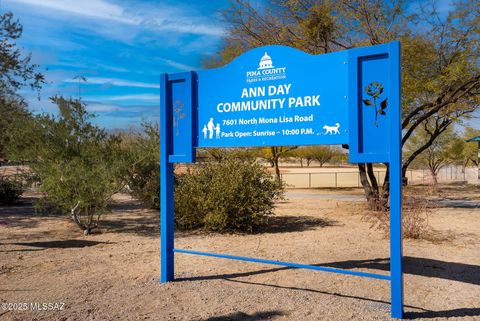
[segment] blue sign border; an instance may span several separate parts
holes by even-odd
[[[390,281],[391,291],[391,317],[402,318],[404,311],[403,301],[402,228],[401,135],[400,43],[396,41],[387,44],[348,50],[348,85],[349,99],[349,161],[353,163],[380,162],[389,164],[390,186],[390,275],[384,275],[303,264],[221,254],[174,248],[173,162],[194,162],[198,139],[197,134],[198,118],[198,84],[195,72],[161,76],[160,125],[161,144],[160,148],[161,218],[161,268],[160,282],[174,281],[174,253],[198,255],[284,266],[366,277]],[[176,138],[174,125],[180,126],[174,115],[174,104],[177,98],[181,100],[183,134]],[[253,50],[242,55],[246,58]],[[372,124],[372,114],[376,120]],[[373,97],[374,103],[367,95]]]

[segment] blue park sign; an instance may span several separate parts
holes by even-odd
[[[302,145],[323,144],[348,144],[348,87],[337,85],[341,83],[348,83],[348,54],[344,52],[317,56],[309,55],[292,48],[280,46],[270,46],[251,50],[223,68],[197,72],[199,92],[198,99],[198,147],[265,146],[294,145],[301,141]],[[208,88],[217,88],[213,91],[205,90]]]
[[[388,44],[354,49],[322,55],[311,55],[290,47],[270,46],[252,49],[221,68],[173,74],[162,74],[161,80],[161,282],[174,281],[174,253],[192,254],[301,268],[387,280],[391,282],[392,317],[401,318],[403,314],[403,283],[401,217],[401,174],[400,81],[400,42],[393,42]],[[173,193],[173,162],[195,162],[196,148],[227,147],[242,147],[296,145],[321,145],[340,144],[349,145],[349,162],[354,163],[380,162],[389,164],[390,186],[390,276],[326,267],[174,248]]]

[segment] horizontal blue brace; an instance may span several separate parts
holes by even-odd
[[[384,280],[390,280],[390,276],[363,272],[340,269],[328,267],[319,266],[303,264],[264,259],[245,257],[239,256],[198,251],[182,249],[176,249],[176,248],[172,251],[180,253],[205,256],[244,261],[250,262],[284,266],[288,267],[306,269],[328,272],[335,273],[358,276]]]

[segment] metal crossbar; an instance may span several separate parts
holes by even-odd
[[[390,275],[384,275],[364,272],[347,270],[329,267],[312,265],[297,263],[280,261],[255,258],[232,255],[190,250],[182,249],[176,249],[172,250],[177,253],[182,253],[186,254],[220,258],[243,261],[266,264],[283,266],[287,267],[305,269],[342,274],[351,275],[371,278],[376,279],[387,280],[391,280]]]

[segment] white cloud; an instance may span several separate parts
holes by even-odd
[[[101,100],[108,101],[129,101],[133,100],[144,101],[154,101],[159,102],[160,97],[158,93],[158,95],[152,94],[129,94],[127,95],[116,95],[112,96],[94,97],[88,97],[89,99],[94,100],[103,101]]]
[[[221,36],[225,34],[225,28],[204,22],[200,22],[198,18],[192,17],[184,17],[178,16],[170,18],[166,17],[158,18],[154,20],[148,22],[150,26],[161,31],[181,33],[194,34],[198,35]]]
[[[117,72],[129,72],[129,69],[122,67],[114,66],[98,63],[97,62],[96,66],[103,69],[112,71]]]
[[[193,70],[198,68],[192,66],[174,61],[173,60],[160,58],[160,62],[161,61],[171,67],[181,70],[182,70],[188,71]]]
[[[116,21],[118,22],[130,24],[139,24],[140,20],[133,17],[130,17],[125,14],[125,10],[121,6],[102,0],[81,0],[83,1],[74,0],[15,0],[15,2],[35,6],[42,7],[48,10],[52,10],[59,11],[74,15],[87,17],[97,19]]]
[[[99,21],[114,22],[129,25],[141,26],[159,32],[170,32],[184,34],[206,35],[218,37],[225,34],[225,28],[218,23],[196,11],[190,7],[179,5],[155,3],[155,5],[147,5],[136,2],[127,7],[104,0],[6,0],[8,3],[28,5],[42,8],[41,11],[36,10],[36,14],[43,14],[57,19],[62,17],[51,13],[50,11],[55,11],[62,12],[69,15],[93,19]],[[99,29],[86,23],[85,27],[89,27],[99,32],[115,32],[115,28]]]
[[[89,112],[104,112],[115,111],[120,110],[120,107],[117,105],[110,104],[106,104],[95,102],[88,102],[88,100],[86,103],[86,107]]]
[[[108,84],[116,86],[129,87],[154,88],[159,88],[159,84],[141,82],[119,79],[112,78],[94,77],[89,77],[87,78],[86,79],[86,84]],[[71,78],[63,80],[66,83],[78,83],[78,80]]]

